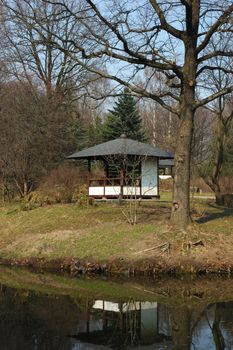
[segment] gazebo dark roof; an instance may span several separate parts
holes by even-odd
[[[160,149],[152,146],[148,144],[137,141],[124,137],[120,137],[120,138],[99,144],[95,146],[91,147],[75,153],[67,157],[69,159],[96,159],[105,157],[113,155],[127,155],[140,156],[157,157],[165,159],[172,159],[173,157],[172,153]]]

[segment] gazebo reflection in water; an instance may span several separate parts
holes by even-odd
[[[170,317],[167,308],[163,305],[156,302],[143,302],[131,300],[124,302],[115,302],[103,300],[96,300],[87,313],[86,327],[85,332],[83,328],[77,335],[76,338],[85,343],[108,346],[114,349],[123,349],[122,346],[137,346],[141,345],[146,349],[148,345],[163,343],[165,342],[167,346],[171,346],[172,344]]]

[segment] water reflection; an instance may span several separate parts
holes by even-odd
[[[130,299],[122,301],[116,300],[109,300],[102,298],[89,298],[82,296],[77,297],[66,295],[52,295],[21,289],[9,288],[2,285],[0,291],[0,350],[7,350],[79,350],[122,349],[169,350],[173,349],[178,350],[226,350],[233,349],[233,302],[225,302],[208,304],[196,303],[195,306],[180,302],[163,304],[156,301],[141,301]]]
[[[101,300],[96,300],[91,308],[88,312],[88,319],[85,330],[79,330],[77,337],[81,341],[98,345],[104,345],[116,349],[121,349],[128,346],[133,347],[140,345],[149,345],[159,343],[171,344],[171,328],[169,315],[165,307],[155,302],[139,302],[132,300],[120,303]]]
[[[198,349],[214,349],[218,350],[233,349],[233,318],[228,314],[232,315],[233,307],[233,303],[222,303],[210,305],[204,308],[192,310],[185,306],[171,307],[155,302],[136,302],[132,300],[122,303],[116,303],[97,299],[88,314],[88,319],[85,331],[79,330],[76,338],[83,342],[89,343],[95,345],[103,345],[115,349],[137,348],[139,345],[141,349],[158,349],[162,350],[169,349],[183,350]]]

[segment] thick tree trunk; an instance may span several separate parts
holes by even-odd
[[[186,228],[190,222],[190,201],[189,197],[190,185],[190,168],[191,146],[193,131],[193,127],[195,108],[195,95],[197,67],[197,42],[199,22],[200,4],[200,0],[194,0],[190,5],[186,7],[186,35],[184,39],[185,47],[185,56],[183,70],[183,76],[181,80],[180,111],[180,123],[179,132],[177,136],[177,140],[175,154],[174,183],[173,200],[173,204],[171,216],[172,223],[182,229],[186,229]]]
[[[190,160],[191,146],[193,127],[193,117],[194,113],[191,109],[187,108],[182,117],[180,124],[179,135],[177,141],[175,155],[174,181],[173,194],[173,205],[172,209],[171,218],[172,223],[182,229],[185,229],[190,222],[190,197],[189,193],[190,185]]]
[[[193,132],[195,107],[194,109],[195,101],[195,80],[196,74],[195,61],[196,63],[195,54],[195,49],[192,42],[191,44],[187,44],[186,53],[186,63],[184,67],[184,77],[182,83],[182,87],[180,109],[180,122],[175,151],[174,168],[173,206],[172,207],[171,220],[173,224],[181,229],[186,229],[191,220],[190,217],[190,169],[191,147]]]
[[[183,76],[181,80],[180,111],[180,124],[176,146],[175,155],[174,181],[173,194],[173,203],[171,217],[172,223],[181,229],[186,229],[190,221],[190,202],[189,198],[190,178],[190,169],[191,147],[193,132],[193,126],[195,107],[197,63],[197,42],[199,22],[200,4],[200,0],[194,0],[186,8],[186,34],[184,38],[185,49],[185,55],[183,69]]]
[[[212,190],[214,191],[215,197],[215,203],[219,205],[223,205],[222,200],[223,202],[221,190],[220,188],[219,181],[215,182],[210,181],[208,182],[207,183]]]
[[[221,193],[220,186],[218,181],[213,181],[213,178],[212,177],[208,178],[202,175],[202,177],[207,185],[208,185],[213,192],[214,192],[215,196],[215,200],[217,204],[221,205],[222,204],[218,203],[220,196],[221,198]]]

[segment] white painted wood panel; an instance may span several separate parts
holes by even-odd
[[[105,195],[108,196],[118,196],[120,194],[120,190],[121,190],[120,186],[106,186],[105,189]]]
[[[136,196],[134,195],[140,196],[140,187],[136,186],[138,187],[132,186],[124,186],[123,189],[123,195],[126,196]]]
[[[106,186],[105,189],[105,196],[118,196],[120,193],[120,186]],[[104,196],[104,187],[102,186],[92,186],[90,187],[89,188],[89,195],[92,196]]]
[[[141,181],[142,191],[142,195],[149,196],[154,196],[158,195],[158,162],[157,158],[148,158],[142,161],[142,176]]]
[[[102,186],[94,186],[92,187],[93,186],[89,187],[89,195],[92,196],[103,196],[104,194],[104,187]]]

